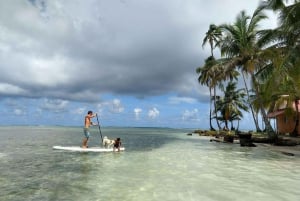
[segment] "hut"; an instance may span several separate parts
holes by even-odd
[[[285,107],[280,107],[278,110],[268,113],[268,118],[275,119],[275,124],[276,128],[275,128],[278,134],[292,134],[295,129],[296,125],[297,127],[297,135],[300,136],[300,113],[299,115],[300,109],[300,101],[297,101],[297,109],[293,103],[293,108],[294,112],[292,114],[285,112],[287,111],[285,103]],[[297,119],[297,110],[298,112],[298,117]],[[298,125],[296,121],[298,118],[298,123]]]

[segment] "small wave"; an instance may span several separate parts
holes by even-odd
[[[5,153],[0,153],[0,158],[3,158],[7,155]]]

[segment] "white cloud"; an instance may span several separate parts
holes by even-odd
[[[24,110],[20,109],[14,109],[14,114],[18,116],[21,116],[26,114],[26,112]]]
[[[103,109],[104,111],[105,104],[101,103],[98,103],[96,106],[97,110],[96,108],[97,111],[95,112],[98,113],[98,114],[100,117],[103,113]]]
[[[113,99],[113,100],[102,102],[97,104],[97,109],[98,113],[103,114],[103,113],[109,111],[107,112],[114,113],[120,113],[124,112],[125,109],[123,105],[122,104],[120,99]]]
[[[160,113],[158,109],[154,107],[155,108],[150,109],[148,112],[148,117],[151,117],[149,118],[154,119],[158,117]]]
[[[135,115],[135,119],[138,120],[139,120],[140,115],[142,111],[142,109],[140,108],[135,108],[134,111]]]
[[[197,102],[198,101],[194,98],[186,97],[170,97],[169,99],[169,103],[172,104],[177,104],[184,103],[193,104]]]
[[[111,106],[112,106],[111,108],[112,112],[116,113],[120,113],[124,111],[124,109],[123,105],[122,105],[120,100],[118,99],[114,99],[112,102]]]
[[[198,115],[199,112],[198,109],[192,109],[194,110],[189,111],[191,110],[185,110],[182,115],[182,120],[187,121],[197,121],[199,120]]]
[[[4,83],[0,83],[0,94],[14,95],[19,94],[25,94],[23,95],[27,94],[25,93],[26,91],[18,86],[17,86],[10,84]]]
[[[33,81],[38,85],[52,87],[66,83],[69,81],[69,76],[72,74],[67,71],[71,70],[69,66],[75,66],[71,63],[66,61],[66,58],[59,56],[53,56],[55,57],[45,58],[34,58],[28,61],[28,65],[27,69],[26,74],[31,75],[31,81]],[[29,81],[27,77],[23,75],[23,79],[27,80]]]
[[[55,113],[66,111],[67,107],[69,103],[69,101],[56,99],[45,99],[43,104],[42,104],[40,108],[44,110],[46,110],[52,112],[57,112]]]

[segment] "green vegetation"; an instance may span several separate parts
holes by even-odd
[[[231,122],[231,129],[234,129],[233,122],[238,121],[242,118],[242,111],[247,111],[250,109],[257,132],[261,131],[258,122],[258,114],[263,118],[266,131],[270,140],[277,140],[277,135],[273,129],[267,116],[268,112],[275,111],[283,101],[287,104],[287,111],[293,112],[293,104],[297,104],[300,97],[300,1],[295,0],[288,5],[282,0],[266,0],[254,12],[251,17],[244,12],[246,11],[241,11],[238,15],[234,23],[217,25],[211,24],[203,41],[203,46],[209,42],[211,54],[205,61],[204,65],[196,70],[199,75],[198,81],[202,85],[209,87],[210,93],[210,129],[215,130],[212,125],[212,120],[215,120],[219,130],[222,128],[221,123],[225,124],[224,128],[228,130],[228,122]],[[271,10],[278,14],[278,22],[279,26],[273,29],[259,29],[259,23],[267,19],[264,11]],[[236,89],[236,80],[244,79],[245,89]],[[214,51],[217,47],[220,51],[221,58],[214,58]],[[219,96],[216,92],[217,86],[225,96]],[[247,86],[246,78],[250,78],[251,86]],[[297,123],[293,133],[297,133]],[[296,117],[299,119],[298,111]],[[224,91],[225,84],[227,85]]]

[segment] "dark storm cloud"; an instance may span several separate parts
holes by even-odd
[[[231,22],[240,10],[251,7],[253,11],[259,1],[230,1],[234,7],[227,11],[216,1],[164,1],[95,1],[91,0],[85,1],[35,0],[27,1],[17,1],[0,2],[0,29],[2,37],[0,39],[0,96],[41,97],[83,101],[97,101],[101,93],[124,94],[139,97],[153,96],[172,92],[184,96],[207,96],[207,92],[199,91],[195,69],[203,64],[203,60],[209,55],[201,46],[203,37],[210,23],[216,23]],[[212,9],[219,15],[211,15]]]

